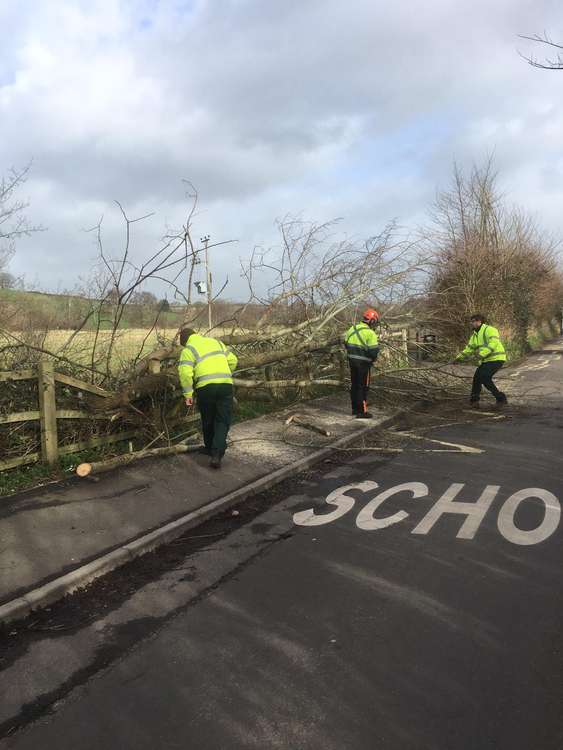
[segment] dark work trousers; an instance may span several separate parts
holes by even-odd
[[[227,436],[232,421],[233,389],[232,384],[215,384],[211,383],[196,390],[197,402],[201,418],[204,444],[212,456],[222,457],[226,450]]]
[[[367,411],[367,400],[369,388],[371,363],[361,360],[356,360],[348,359],[349,363],[351,376],[351,401],[353,414],[359,414]]]
[[[498,402],[504,402],[506,398],[505,394],[498,390],[493,381],[493,376],[503,367],[503,361],[483,362],[476,370],[474,375],[471,396],[470,398],[471,402],[478,402],[480,397],[482,386],[489,390]]]

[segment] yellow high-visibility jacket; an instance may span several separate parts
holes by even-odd
[[[466,346],[456,358],[458,361],[470,356],[478,356],[481,363],[499,361],[506,361],[506,355],[504,347],[500,340],[498,330],[492,326],[483,323],[479,329],[473,332]]]
[[[347,355],[349,360],[362,361],[372,363],[376,360],[379,352],[378,337],[374,330],[363,321],[349,328],[344,337],[344,342]]]
[[[219,340],[194,333],[188,340],[181,353],[178,365],[178,372],[184,398],[193,398],[193,390],[201,388],[209,384],[223,383],[232,384],[232,373],[237,367],[237,356],[231,351]]]

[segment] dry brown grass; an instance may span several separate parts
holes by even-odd
[[[126,369],[131,362],[162,346],[170,344],[177,332],[176,328],[152,330],[140,328],[118,330],[111,357],[112,369],[115,373]],[[72,329],[48,331],[43,341],[34,342],[55,355],[62,354],[77,364],[87,366],[91,363],[92,351],[95,344],[99,357],[108,347],[111,340],[112,332],[102,330],[97,334],[93,331],[81,331],[75,335],[70,346],[64,348],[73,333]],[[212,336],[220,338],[226,334],[226,330],[218,329],[213,331]],[[26,336],[19,332],[14,332],[16,337],[26,340]],[[10,342],[0,334],[0,345]]]

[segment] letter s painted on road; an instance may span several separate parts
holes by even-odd
[[[317,514],[314,508],[309,509],[295,513],[293,517],[293,521],[296,525],[305,526],[318,526],[330,523],[344,516],[348,511],[352,509],[356,500],[345,493],[351,490],[358,490],[365,493],[378,488],[378,482],[367,480],[362,482],[348,485],[339,488],[330,493],[326,498],[326,504],[336,506],[336,509],[332,512],[324,514]]]

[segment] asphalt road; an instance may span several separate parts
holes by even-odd
[[[561,590],[563,535],[559,514],[562,497],[563,359],[556,351],[514,377],[514,390],[534,397],[500,415],[467,414],[461,406],[439,415],[424,414],[404,425],[414,437],[385,435],[386,452],[365,449],[383,445],[381,436],[287,485],[250,515],[233,516],[227,529],[205,527],[165,567],[119,597],[84,601],[84,612],[93,607],[89,621],[60,629],[54,621],[31,636],[14,633],[14,650],[4,655],[2,748],[55,750],[192,748],[199,750],[274,749],[317,750],[560,750],[563,746],[563,598]]]

